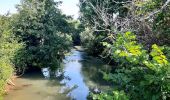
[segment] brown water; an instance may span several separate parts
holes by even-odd
[[[100,70],[103,70],[108,71],[110,67],[98,59],[91,57],[87,56],[86,52],[81,52],[75,49],[73,49],[70,55],[66,56],[66,57],[63,62],[64,62],[64,70],[63,68],[64,74],[64,78],[60,80],[56,78],[46,79],[45,80],[41,73],[35,73],[23,76],[23,77],[16,80],[17,87],[16,89],[11,91],[8,95],[5,96],[4,100],[67,100],[71,99],[82,100],[87,100],[87,96],[88,96],[91,89],[96,88],[100,89],[104,91],[110,89],[110,86],[106,84],[102,78],[102,74],[100,74]],[[71,91],[69,90],[72,89]]]

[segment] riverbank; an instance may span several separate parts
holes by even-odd
[[[42,74],[36,73],[28,73],[30,74],[25,74],[24,76],[16,78],[15,81],[16,84],[14,88],[10,89],[10,91],[4,96],[4,100],[35,100],[64,100],[68,100],[68,96],[67,98],[64,94],[60,94],[59,92],[60,90],[60,86],[59,81],[58,81],[54,79],[50,79],[48,80],[43,78]]]
[[[18,77],[19,76],[12,76],[8,81],[6,85],[5,86],[5,94],[7,94],[12,90],[16,88],[15,81]]]

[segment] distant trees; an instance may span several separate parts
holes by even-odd
[[[80,34],[83,30],[84,32],[84,26],[81,22],[80,24],[80,21],[71,19],[68,19],[69,27],[69,32],[72,34],[70,34],[72,37],[73,45],[80,45],[81,43]]]

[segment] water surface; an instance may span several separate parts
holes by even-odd
[[[109,85],[105,84],[106,82],[103,80],[102,75],[100,72],[102,70],[109,71],[110,67],[106,64],[105,64],[100,60],[96,58],[88,56],[85,52],[79,51],[75,49],[72,49],[70,54],[64,58],[63,63],[63,69],[64,73],[63,75],[63,79],[59,80],[58,78],[44,79],[44,77],[39,73],[26,75],[23,77],[16,80],[16,84],[21,87],[17,89],[12,91],[6,96],[5,95],[5,100],[55,100],[66,100],[70,99],[83,100],[87,100],[87,96],[89,95],[90,90],[95,89],[95,88],[100,89],[103,91],[110,89]]]

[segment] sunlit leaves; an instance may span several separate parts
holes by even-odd
[[[103,45],[108,48],[111,48],[112,52],[111,54],[114,60],[118,63],[118,67],[115,71],[114,73],[104,73],[104,79],[111,82],[115,85],[118,90],[124,90],[127,96],[132,100],[137,98],[140,100],[147,100],[149,99],[158,100],[161,98],[166,98],[169,96],[165,95],[165,90],[169,95],[170,89],[168,86],[170,81],[168,77],[170,76],[170,67],[166,57],[162,51],[162,49],[158,46],[156,44],[152,45],[152,49],[150,53],[143,48],[141,44],[138,44],[136,40],[136,36],[130,32],[127,32],[123,34],[118,34],[115,41],[111,44],[104,42]],[[111,96],[116,98],[116,95]],[[106,96],[104,95],[99,95],[102,96]]]
[[[111,48],[114,53],[112,54],[115,59],[118,59],[124,57],[130,62],[133,62],[138,63],[140,60],[141,55],[144,54],[145,51],[143,51],[141,50],[142,46],[136,43],[135,38],[136,40],[136,36],[133,33],[129,32],[124,33],[126,34],[118,34],[116,38],[117,38],[116,41],[115,40],[112,47],[111,44],[105,43],[105,46],[109,47],[110,48]],[[144,55],[143,56],[144,58]]]
[[[91,99],[96,100],[129,100],[129,99],[126,95],[124,91],[113,91],[112,94],[101,93],[99,94],[92,94],[93,98]]]
[[[12,76],[14,68],[14,66],[13,59],[18,49],[20,49],[22,46],[22,44],[17,42],[17,40],[15,39],[13,34],[12,33],[10,25],[11,25],[11,17],[7,16],[0,16],[0,42],[1,40],[0,45],[0,99],[1,97],[4,92],[5,84],[6,84],[8,79]]]
[[[159,64],[163,65],[167,65],[168,63],[166,56],[165,56],[159,47],[155,44],[153,46],[152,44],[152,49],[151,53],[150,53],[153,58],[153,60],[157,62]]]

